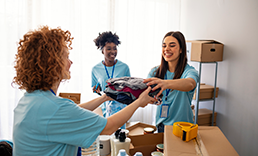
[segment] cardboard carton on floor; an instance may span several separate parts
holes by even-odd
[[[131,140],[131,146],[129,152],[131,156],[132,156],[137,152],[142,152],[144,156],[150,156],[151,154],[151,152],[156,151],[156,145],[159,144],[163,144],[164,137],[164,133],[152,133],[154,134],[149,134],[139,135],[129,136],[129,137]]]
[[[199,100],[204,99],[212,99],[214,95],[214,86],[208,85],[207,85],[204,83],[200,84]],[[218,93],[219,89],[220,88],[216,87],[216,97],[218,97]],[[196,98],[196,89],[193,97],[194,101]]]
[[[194,139],[188,142],[186,142],[182,141],[180,137],[175,136],[173,133],[173,126],[165,126],[164,141],[164,155],[167,156],[195,156],[199,155],[206,156],[238,156],[238,154],[230,143],[226,138],[220,129],[216,126],[199,126],[198,129],[198,134],[197,139]]]
[[[205,62],[213,62],[222,61],[223,59],[223,49],[224,45],[221,43],[217,41],[213,40],[188,40],[187,43],[187,52],[189,53],[188,60],[190,56],[191,57],[190,61]]]

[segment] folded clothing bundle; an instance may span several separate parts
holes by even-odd
[[[105,88],[104,93],[105,93],[112,98],[117,101],[124,104],[129,104],[136,100],[142,92],[148,88],[148,87],[145,82],[144,84],[143,81],[145,79],[134,77],[122,77],[118,78],[113,78],[109,79],[105,82],[107,82],[106,90]],[[161,89],[159,88],[154,91],[150,91],[149,94],[149,96],[153,97],[158,94]],[[161,102],[161,99],[163,95],[161,94],[158,98],[159,102]],[[152,87],[152,88],[156,86],[156,84],[150,86]]]

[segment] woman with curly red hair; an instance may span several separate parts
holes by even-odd
[[[151,89],[150,87],[144,92],[140,96],[137,100],[119,112],[107,118],[102,117],[92,112],[96,108],[102,103],[112,99],[105,94],[88,102],[77,105],[71,100],[56,96],[59,85],[62,80],[70,79],[70,67],[72,62],[69,58],[69,50],[72,49],[71,45],[73,39],[69,31],[64,31],[60,28],[52,29],[47,26],[43,26],[37,30],[26,33],[19,42],[18,51],[16,55],[15,64],[16,75],[13,80],[13,83],[18,85],[20,89],[26,90],[25,94],[20,100],[14,111],[13,141],[14,145],[13,151],[13,155],[24,155],[28,156],[33,155],[65,155],[69,156],[76,155],[79,147],[88,148],[96,139],[101,134],[112,134],[127,121],[138,107],[144,107],[149,103],[157,101],[147,94]]]

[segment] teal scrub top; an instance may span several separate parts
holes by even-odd
[[[156,125],[162,123],[165,125],[173,125],[174,122],[178,122],[181,121],[193,123],[193,113],[191,107],[191,103],[194,93],[196,86],[193,90],[186,92],[176,90],[170,91],[167,97],[167,101],[165,101],[166,90],[163,91],[162,104],[157,106],[156,117]],[[187,64],[181,77],[181,79],[184,78],[193,78],[197,85],[198,79],[199,81],[198,71],[193,67],[188,64]],[[163,105],[167,105],[168,107],[168,112],[167,117],[161,117],[161,109]],[[152,68],[148,75],[148,78],[156,76],[155,75],[155,73],[158,67],[159,66]],[[166,75],[167,79],[173,79],[174,75],[175,74],[167,70]]]
[[[86,148],[93,143],[104,128],[108,120],[90,111],[80,107],[71,100],[55,96],[51,91],[36,90],[30,93],[26,92],[19,102],[17,106],[14,110],[13,142],[14,143],[13,154],[15,156],[21,155],[32,156],[38,155],[65,156],[76,156],[79,146]]]
[[[115,68],[114,66],[108,67],[106,65],[106,68],[108,72],[108,75],[106,72],[105,67],[102,62],[104,61],[102,61],[95,65],[92,69],[92,75],[91,73],[92,80],[91,87],[95,86],[98,82],[103,92],[105,89],[107,84],[106,81],[107,80],[111,77],[113,69],[114,68],[113,76],[112,78],[126,77],[124,76],[130,77],[130,70],[128,66],[128,65],[117,59],[117,63],[115,64]],[[109,105],[113,106],[109,109],[112,109],[110,114],[108,115],[111,115],[115,113],[125,107],[126,107],[126,105],[118,102],[116,101],[105,101],[100,107],[102,108],[103,116],[105,117],[107,116],[106,111],[108,105]],[[109,75],[109,77],[107,76]]]

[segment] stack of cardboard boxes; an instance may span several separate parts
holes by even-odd
[[[187,56],[189,60],[199,62],[215,62],[222,61],[223,59],[223,51],[224,45],[221,43],[217,41],[213,40],[188,40],[187,43]],[[212,125],[212,111],[207,109],[199,109],[198,112],[198,125],[203,126],[208,126]],[[200,83],[199,98],[199,100],[205,100],[214,99],[214,86],[209,85]],[[217,113],[215,111],[214,114],[214,121],[213,125],[216,125],[216,117]],[[216,91],[215,98],[216,96],[217,98],[219,89],[220,88],[216,87]],[[195,92],[193,99],[196,100],[196,94]],[[193,113],[195,117],[195,110],[193,110]]]

